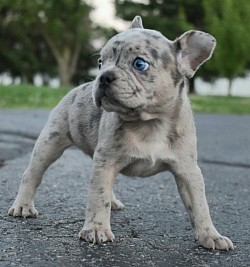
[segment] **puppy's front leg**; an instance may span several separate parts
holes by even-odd
[[[72,145],[71,141],[67,136],[67,126],[66,121],[62,120],[59,113],[52,112],[50,117],[46,125],[40,135],[36,143],[31,156],[30,162],[28,167],[24,173],[20,184],[17,196],[11,208],[9,209],[8,214],[12,216],[31,217],[36,217],[38,213],[34,205],[34,200],[36,191],[42,180],[43,175],[47,168],[56,160],[61,156],[64,150],[68,147]]]
[[[224,236],[220,235],[214,226],[212,220],[210,216],[209,209],[206,198],[205,193],[205,188],[203,178],[200,169],[196,163],[183,164],[182,162],[182,166],[178,168],[178,170],[175,175],[177,185],[178,189],[188,213],[190,218],[193,230],[194,230],[195,238],[197,240],[198,244],[206,248],[212,249],[227,250],[234,249],[233,244],[230,239]]]
[[[113,241],[115,237],[111,230],[110,222],[111,210],[112,188],[115,179],[117,174],[113,164],[105,166],[98,161],[94,160],[93,172],[92,175],[89,193],[86,211],[85,216],[85,222],[83,228],[79,234],[80,238],[92,243],[101,243],[109,241]]]

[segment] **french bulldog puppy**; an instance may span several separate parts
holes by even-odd
[[[110,221],[111,209],[121,209],[125,206],[116,198],[112,190],[118,172],[130,176],[139,176],[144,177],[168,170],[173,173],[180,194],[189,215],[195,238],[199,245],[209,249],[229,250],[234,248],[230,239],[219,234],[212,222],[206,198],[203,177],[197,162],[196,132],[192,113],[186,91],[185,82],[186,77],[192,77],[200,66],[211,57],[217,42],[210,34],[193,30],[186,32],[174,41],[170,41],[159,32],[143,28],[141,17],[135,16],[130,29],[111,38],[102,49],[99,61],[100,72],[94,81],[80,86],[69,92],[55,108],[51,113],[48,120],[35,145],[31,158],[30,163],[23,176],[15,202],[9,210],[9,216],[36,217],[38,213],[34,206],[35,193],[47,168],[60,157],[65,149],[73,145],[79,147],[85,153],[93,158],[93,168],[86,210],[85,223],[79,235],[80,238],[92,243],[100,243],[108,241],[114,241],[115,237],[111,230]]]

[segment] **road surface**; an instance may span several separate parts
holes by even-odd
[[[123,176],[118,177],[115,187],[116,194],[126,206],[125,210],[112,213],[111,226],[116,238],[116,242],[95,246],[90,245],[78,239],[78,233],[83,225],[87,191],[92,164],[91,160],[76,148],[69,148],[59,160],[52,165],[46,173],[42,184],[39,188],[36,197],[36,207],[39,212],[39,217],[35,219],[26,219],[14,218],[7,215],[7,211],[15,198],[21,176],[29,161],[30,154],[36,138],[46,121],[49,111],[45,110],[0,110],[0,266],[32,266],[37,267],[68,266],[104,266],[144,266],[177,266],[208,267],[223,266],[227,267],[250,266],[250,240],[249,236],[250,214],[250,116],[215,115],[195,114],[198,140],[199,164],[205,177],[206,191],[211,213],[214,223],[221,234],[228,236],[235,243],[235,250],[230,252],[208,251],[196,245],[185,210],[178,194],[173,177],[170,173],[164,173],[148,178],[130,178]]]

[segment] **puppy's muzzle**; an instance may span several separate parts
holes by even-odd
[[[97,106],[100,107],[101,105],[101,98],[105,96],[107,96],[107,90],[110,86],[112,82],[116,80],[116,78],[113,72],[109,71],[103,72],[99,79],[99,83],[98,90],[96,92],[95,98]]]
[[[105,90],[106,88],[110,86],[111,83],[115,80],[116,80],[116,78],[113,72],[107,71],[103,73],[100,77],[100,81],[99,86]]]

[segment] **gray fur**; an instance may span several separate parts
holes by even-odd
[[[210,57],[215,46],[215,39],[206,33],[191,31],[184,34],[175,41],[170,41],[157,31],[143,29],[141,18],[137,16],[133,21],[131,29],[116,35],[108,41],[101,52],[102,66],[99,74],[93,82],[79,86],[68,93],[51,113],[47,123],[37,141],[28,167],[23,176],[15,202],[9,211],[9,215],[26,217],[31,216],[35,218],[38,214],[34,206],[34,199],[35,193],[45,171],[63,152],[69,146],[77,146],[94,159],[84,226],[79,235],[83,239],[90,242],[99,243],[115,240],[111,230],[110,221],[111,209],[121,209],[125,207],[115,196],[112,189],[117,174],[121,173],[131,176],[148,176],[168,170],[174,174],[179,191],[190,218],[195,237],[198,243],[207,248],[226,250],[233,249],[233,244],[228,238],[220,235],[215,228],[211,219],[206,199],[203,178],[197,162],[196,136],[192,113],[184,85],[185,76],[192,76],[199,66]],[[144,71],[138,71],[133,66],[133,62],[137,57],[144,58],[149,64],[149,68]]]

